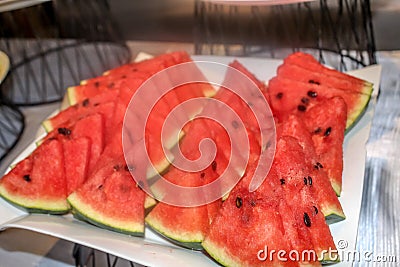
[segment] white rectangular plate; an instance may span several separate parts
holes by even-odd
[[[201,252],[193,251],[178,247],[161,238],[146,228],[145,237],[141,238],[124,235],[101,229],[83,222],[78,221],[70,215],[61,216],[31,215],[19,210],[0,199],[0,229],[15,227],[26,229],[46,234],[97,249],[148,266],[217,266],[217,264]],[[356,242],[358,222],[360,210],[363,185],[366,153],[365,146],[369,135],[380,79],[381,67],[377,65],[350,72],[352,75],[362,78],[374,83],[374,93],[368,108],[366,112],[354,128],[346,135],[344,145],[344,158],[343,191],[340,199],[347,219],[331,226],[332,234],[336,243],[343,239],[347,245],[344,251],[354,251]],[[277,66],[283,61],[277,60],[246,58],[242,58],[238,60],[260,79],[267,81],[276,74]],[[234,58],[227,57],[204,56],[193,56],[194,60],[205,60],[229,64]],[[35,147],[34,142],[14,161],[17,162],[27,156]],[[344,261],[334,266],[350,266],[352,262]],[[222,78],[224,73],[220,73]]]

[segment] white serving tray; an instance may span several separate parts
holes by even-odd
[[[70,214],[63,216],[37,215],[31,215],[14,207],[0,198],[0,229],[13,228],[20,228],[38,232],[84,245],[147,266],[219,266],[214,261],[201,252],[178,247],[155,234],[150,229],[146,228],[144,238],[133,237],[108,231],[74,219]],[[368,139],[379,87],[381,71],[381,66],[375,65],[358,70],[349,73],[353,75],[372,82],[374,86],[373,96],[365,113],[359,122],[346,135],[344,145],[344,165],[342,194],[340,200],[347,218],[343,221],[330,226],[336,244],[341,243],[346,245],[344,251],[355,251],[358,223],[362,198],[366,153],[365,145]],[[266,81],[275,75],[277,67],[283,61],[279,60],[249,58],[239,58],[239,61],[260,79]],[[211,61],[229,64],[235,58],[229,57],[203,56],[193,56],[193,60]],[[15,163],[26,157],[36,146],[32,142],[14,162]],[[350,261],[343,261],[334,266],[352,266]],[[221,73],[222,78],[225,73]]]

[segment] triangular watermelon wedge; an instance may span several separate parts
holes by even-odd
[[[324,215],[328,224],[337,222],[346,218],[338,198],[331,184],[328,176],[315,151],[314,144],[312,140],[312,133],[307,128],[304,121],[299,116],[291,115],[282,123],[278,124],[277,131],[277,136],[291,136],[297,139],[303,150],[307,161],[306,165],[309,170],[309,176],[312,177],[314,186],[309,189],[315,192],[314,193],[315,197],[320,207],[320,210]]]
[[[275,255],[271,256],[271,251],[284,251],[283,257],[285,266],[320,266],[319,261],[338,261],[337,257],[332,254],[332,258],[325,257],[324,251],[337,251],[323,214],[319,210],[307,179],[307,186],[303,181],[305,163],[306,159],[301,147],[293,137],[282,137],[277,144],[276,157],[269,173],[261,186],[255,192],[248,192],[248,185],[253,170],[251,166],[244,178],[235,188],[223,204],[219,213],[214,219],[202,244],[206,251],[218,262],[227,266],[281,266],[283,261]],[[304,251],[314,251],[314,255],[302,258],[301,256]],[[296,258],[296,254],[289,254],[297,251],[301,255]],[[247,249],[240,249],[243,245]]]
[[[7,174],[0,180],[0,195],[5,199],[11,203],[30,212],[36,213],[63,214],[69,212],[69,206],[66,200],[67,194],[67,185],[64,170],[64,155],[61,141],[54,139],[46,141],[42,144],[29,156],[18,164]]]
[[[312,134],[312,138],[315,148],[316,153],[319,157],[319,160],[327,174],[330,180],[332,186],[338,196],[340,196],[342,185],[343,159],[343,146],[346,123],[346,104],[341,97],[333,97],[322,102],[310,109],[305,114],[304,121],[308,129]]]
[[[296,113],[300,115],[316,104],[321,100],[330,98],[335,96],[339,96],[343,98],[347,107],[347,115],[346,128],[349,129],[358,120],[365,110],[368,105],[371,95],[348,90],[341,90],[337,88],[324,85],[311,84],[297,81],[294,77],[290,79],[279,76],[271,79],[268,86],[268,91],[271,107],[274,113],[280,120],[284,120],[288,114]]]
[[[144,236],[144,208],[145,194],[137,185],[130,173],[123,159],[116,159],[101,157],[101,164],[82,186],[68,197],[68,201],[71,206],[74,216],[84,220],[102,228],[131,235],[140,236]]]

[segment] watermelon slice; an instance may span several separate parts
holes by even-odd
[[[55,139],[46,141],[42,144],[29,156],[18,164],[7,174],[0,180],[0,195],[6,200],[13,204],[30,212],[36,213],[63,214],[69,212],[69,206],[66,200],[67,194],[67,185],[64,170],[64,156],[62,143]]]
[[[193,249],[201,249],[201,242],[204,238],[205,233],[207,233],[209,225],[213,218],[219,208],[220,200],[217,200],[211,203],[195,207],[185,207],[175,206],[162,202],[158,203],[146,217],[146,222],[150,227],[176,244]],[[205,185],[211,182],[218,177],[218,170],[224,169],[226,165],[226,161],[223,155],[217,153],[216,157],[212,164],[203,170],[194,172],[187,172],[173,166],[168,171],[163,177],[170,182],[181,186],[194,187]],[[200,155],[197,145],[209,131],[206,123],[200,119],[196,119],[191,124],[187,135],[182,140],[180,145],[182,153],[185,157],[191,160],[197,159]],[[161,197],[164,193],[162,184],[155,182],[151,187],[155,195]]]
[[[312,138],[315,148],[316,153],[319,157],[319,161],[328,175],[332,186],[338,196],[340,196],[342,185],[343,159],[343,145],[346,122],[346,105],[344,101],[341,97],[333,97],[322,102],[307,111],[304,118],[305,123],[308,129],[312,134]]]
[[[290,244],[284,235],[285,231],[283,222],[278,210],[280,203],[279,199],[275,197],[274,192],[268,195],[264,195],[258,192],[249,193],[247,188],[238,188],[229,194],[228,199],[224,202],[220,211],[212,223],[210,230],[202,244],[202,245],[209,255],[224,266],[281,266],[282,262],[279,261],[277,257],[270,258],[267,251],[276,250],[290,251]],[[284,266],[299,266],[297,262],[293,262],[287,261]],[[261,249],[265,251],[260,253]]]
[[[71,194],[74,191],[86,180],[88,174],[90,158],[91,139],[84,137],[79,137],[81,138],[73,139],[63,142],[63,149],[65,162],[64,166],[66,179],[67,183],[67,195]]]
[[[299,117],[295,115],[291,115],[282,123],[278,124],[277,131],[277,136],[291,136],[297,139],[300,145],[302,146],[307,162],[306,164],[310,173],[309,174],[313,181],[314,186],[311,188],[320,207],[320,211],[325,217],[328,224],[334,223],[346,219],[343,210],[336,194],[332,187],[328,176],[324,169],[323,165],[319,162],[319,158],[315,152],[314,145],[312,138],[312,134],[308,129],[303,120]]]
[[[347,106],[347,117],[346,128],[350,128],[364,112],[369,102],[371,95],[347,90],[341,90],[334,87],[324,86],[326,85],[311,84],[297,81],[294,77],[290,79],[289,79],[280,76],[272,78],[269,82],[268,91],[271,107],[274,113],[281,121],[286,116],[295,112],[298,113],[302,113],[317,103],[321,99],[327,99],[335,96],[339,96],[343,98]]]
[[[127,75],[136,75],[137,72],[149,73],[153,74],[166,68],[170,66],[185,62],[187,62],[191,60],[187,52],[183,51],[174,51],[176,52],[167,53],[158,55],[152,58],[137,62],[130,63],[110,70],[104,73],[105,76],[111,76],[124,74]]]
[[[162,70],[174,65],[192,61],[189,55],[185,52],[173,52],[175,53],[165,54],[141,62],[128,64],[112,70],[108,71],[105,76],[98,77],[93,79],[87,80],[83,82],[78,86],[68,88],[68,97],[71,105],[105,92],[110,91],[117,91],[125,87],[129,87],[133,94],[140,86],[145,81],[153,75]],[[186,88],[191,88],[191,90],[177,90],[181,92],[176,93],[182,100],[186,94],[190,93],[193,97],[194,95],[209,96],[213,95],[216,91],[210,85],[204,84],[196,84],[194,85],[182,86]],[[200,70],[191,70],[198,75]],[[170,77],[172,82],[174,81],[174,76]]]
[[[320,73],[324,75],[324,77],[330,76],[331,77],[337,77],[335,78],[346,80],[357,86],[351,90],[357,90],[357,87],[362,88],[364,85],[368,87],[372,87],[372,83],[366,81],[344,73],[329,68],[321,64],[311,55],[306,53],[300,52],[292,53],[292,54],[285,58],[284,63],[286,64],[295,65],[316,73]]]
[[[137,236],[144,236],[144,209],[145,193],[137,186],[128,169],[123,158],[117,159],[102,157],[101,164],[85,183],[68,197],[68,201],[72,208],[72,212],[76,218],[89,222],[97,226],[114,231]]]
[[[71,120],[62,125],[61,125],[50,132],[45,136],[44,140],[48,140],[54,138],[59,139],[63,141],[68,141],[79,138],[84,137],[90,139],[90,149],[89,160],[87,168],[87,173],[90,173],[93,169],[103,151],[105,144],[105,126],[104,120],[102,115],[98,113],[94,113],[76,120]],[[80,157],[79,153],[73,153],[74,157]],[[70,160],[71,156],[67,159]]]
[[[306,186],[303,181],[305,173],[304,167],[306,159],[301,147],[293,137],[283,137],[278,141],[276,156],[270,172],[261,187],[253,192],[249,192],[247,185],[250,176],[245,176],[241,182],[230,194],[228,198],[223,204],[219,213],[214,219],[202,244],[205,249],[215,260],[226,266],[281,266],[282,262],[276,257],[270,257],[269,251],[285,251],[287,260],[284,264],[290,266],[308,265],[313,266],[320,266],[317,260],[328,262],[337,260],[334,254],[332,258],[324,257],[319,258],[325,249],[330,251],[336,249],[329,229],[315,199],[308,181]],[[301,254],[305,250],[311,250],[315,252],[315,257],[290,261],[288,255],[293,249]],[[239,248],[241,246],[247,247],[243,250]]]
[[[313,248],[318,255],[324,255],[323,261],[330,261],[329,255],[321,253],[328,251],[335,250],[336,248],[328,226],[325,221],[324,217],[320,211],[321,209],[316,192],[315,188],[321,185],[316,183],[315,178],[310,175],[312,167],[307,164],[305,154],[302,147],[295,138],[287,136],[283,136],[278,140],[274,163],[275,169],[278,175],[277,179],[272,180],[276,187],[281,187],[285,193],[286,201],[292,208],[295,212],[299,212],[296,217],[303,219],[300,231],[308,232]],[[337,260],[337,256],[331,255],[334,256],[333,261]]]
[[[284,64],[279,66],[277,71],[277,75],[281,77],[287,78],[306,83],[311,84],[323,85],[327,86],[334,87],[341,90],[367,94],[371,94],[372,90],[372,86],[367,83],[353,83],[347,79],[341,79],[337,77],[328,75],[324,75],[323,73],[319,73],[305,69],[295,65],[290,65]]]
[[[86,116],[90,114],[97,113],[103,114],[104,118],[108,118],[113,114],[112,110],[114,109],[114,103],[118,96],[118,91],[112,91],[111,93],[99,95],[90,99],[85,99],[80,102],[61,111],[54,116],[44,121],[42,125],[45,129],[47,133],[53,130],[70,121],[70,120],[75,121],[82,117]]]

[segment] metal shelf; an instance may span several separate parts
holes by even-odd
[[[238,56],[252,56],[274,58],[282,58],[295,51],[306,51],[313,54],[323,63],[327,63],[340,70],[349,70],[376,63],[375,45],[369,0],[343,0],[331,1],[325,0],[283,5],[240,5],[226,4],[221,1],[215,2],[211,0],[196,0],[195,9],[196,28],[195,33],[195,54],[218,54]]]

